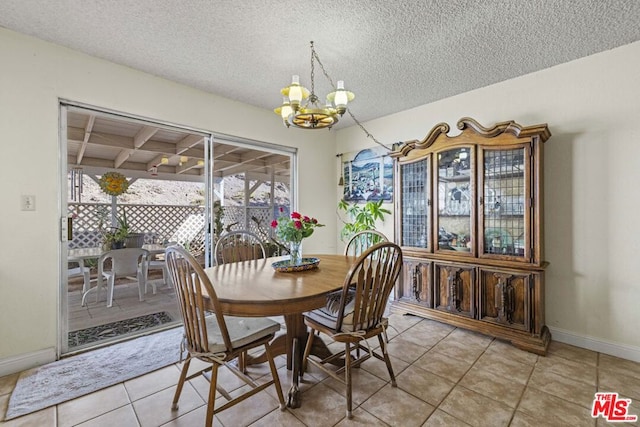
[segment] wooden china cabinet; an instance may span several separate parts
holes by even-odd
[[[404,253],[404,267],[392,306],[394,312],[410,313],[507,340],[519,348],[545,356],[551,337],[544,320],[544,272],[546,265],[543,250],[543,143],[551,136],[546,124],[524,127],[512,121],[499,123],[487,129],[470,118],[463,118],[456,124],[461,133],[448,137],[449,127],[446,123],[437,124],[423,140],[404,143],[390,155],[395,159],[395,236]]]

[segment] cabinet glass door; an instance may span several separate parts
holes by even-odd
[[[482,164],[481,183],[483,191],[483,195],[481,199],[482,207],[480,215],[481,233],[481,254],[486,256],[512,259],[525,261],[529,259],[530,251],[530,234],[529,230],[530,218],[529,197],[530,199],[529,166],[527,160],[529,156],[529,145],[505,149],[486,149],[482,151]]]
[[[472,147],[463,147],[440,152],[437,155],[437,247],[437,251],[447,251],[456,252],[463,255],[470,255],[473,251],[473,235],[474,191],[472,178],[473,152]]]
[[[429,189],[429,166],[430,156],[419,161],[400,165],[401,193],[401,245],[406,246],[420,248],[428,248],[430,223],[429,202],[428,187]]]

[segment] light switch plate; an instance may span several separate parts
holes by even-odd
[[[36,209],[35,200],[35,196],[33,195],[22,195],[21,198],[21,210],[24,211],[35,211]]]

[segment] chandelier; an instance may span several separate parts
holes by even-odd
[[[283,97],[283,104],[274,110],[276,114],[280,115],[285,126],[293,126],[304,129],[316,129],[331,128],[347,110],[347,104],[355,98],[354,94],[344,88],[344,83],[341,79],[336,86],[325,70],[315,50],[313,41],[311,41],[311,91],[300,85],[298,74],[292,77],[292,83],[281,90]],[[315,93],[315,60],[320,65],[322,72],[335,90],[326,96],[327,101],[326,105],[320,105],[318,97]]]
[[[281,90],[283,97],[283,104],[273,111],[281,116],[284,125],[288,128],[292,126],[304,129],[317,129],[330,128],[347,112],[357,125],[362,129],[364,133],[376,143],[388,150],[393,150],[383,144],[370,134],[347,107],[347,104],[355,98],[354,94],[344,88],[344,81],[338,80],[336,86],[326,71],[315,50],[313,40],[310,44],[311,54],[311,91],[300,84],[298,75],[293,75],[291,84]],[[324,75],[334,90],[326,96],[327,102],[324,106],[319,105],[319,99],[315,92],[315,64],[316,60]]]

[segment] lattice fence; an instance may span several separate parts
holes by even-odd
[[[130,205],[117,205],[117,215],[122,216],[126,211],[126,216],[131,232],[145,233],[145,243],[173,241],[189,246],[192,251],[204,248],[204,208],[199,206],[151,205]],[[69,210],[68,215],[74,217],[73,224],[73,238],[69,243],[69,248],[92,247],[100,246],[102,242],[101,226],[108,228],[111,224],[111,205],[96,203],[69,203]]]
[[[189,247],[192,252],[204,251],[204,206],[151,205],[127,204],[117,206],[119,217],[125,213],[131,232],[145,233],[145,243],[169,241],[177,242]],[[101,226],[108,228],[111,224],[111,205],[102,203],[69,203],[68,215],[73,217],[73,238],[69,243],[70,248],[94,247],[102,245]],[[271,207],[244,207],[223,207],[223,225],[225,231],[250,230],[259,236],[267,243],[273,234],[270,224],[273,218],[289,214],[289,206],[282,206],[284,212],[280,213],[280,206]]]

